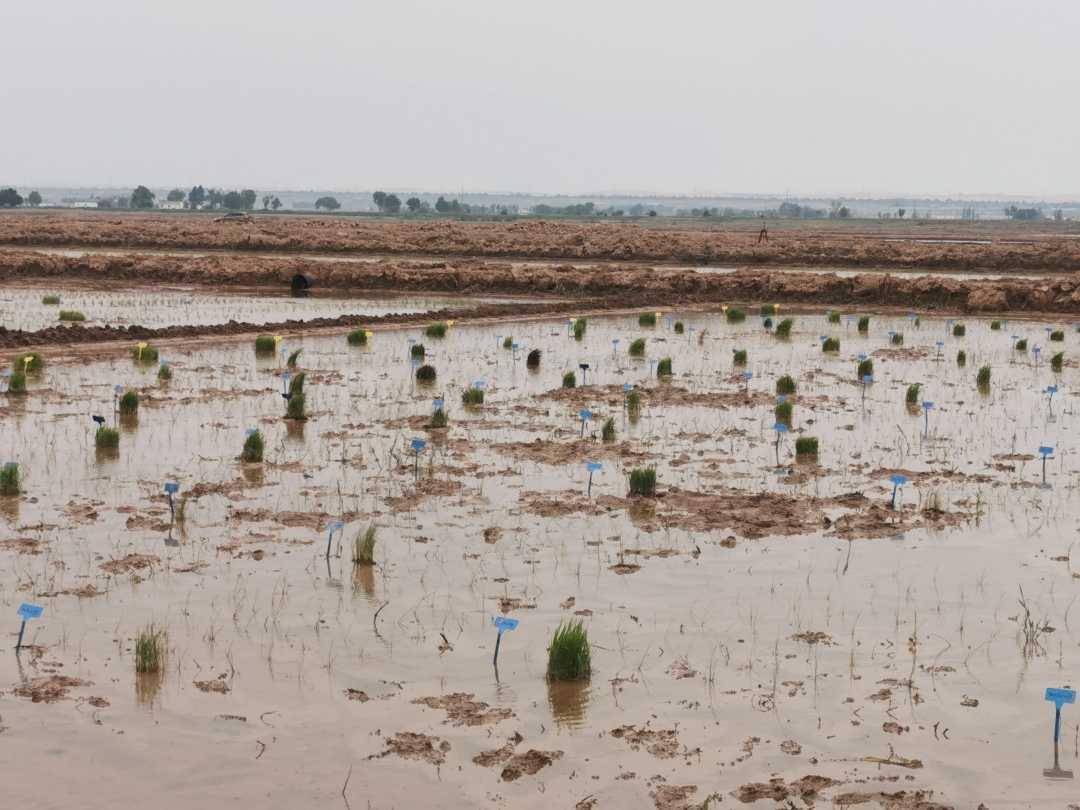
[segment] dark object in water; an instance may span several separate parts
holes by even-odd
[[[291,292],[295,295],[303,295],[309,292],[314,283],[314,278],[308,274],[296,273],[293,277],[291,283]]]

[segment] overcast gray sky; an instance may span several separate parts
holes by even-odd
[[[0,184],[207,185],[288,188],[451,190],[848,193],[1080,193],[1080,2],[1076,0],[738,0],[644,2],[597,0],[390,0],[374,2],[271,0],[51,0],[35,3],[4,0],[0,17],[5,65],[0,70]]]

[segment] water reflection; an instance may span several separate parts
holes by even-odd
[[[588,680],[574,681],[557,681],[549,680],[547,684],[549,705],[555,722],[560,728],[577,729],[584,726],[589,702],[591,698],[591,686]]]
[[[354,565],[352,576],[353,594],[362,596],[372,603],[375,601],[375,568],[371,565]]]
[[[160,692],[164,679],[164,671],[136,673],[135,680],[136,699],[139,705],[148,709],[153,709],[156,703],[160,703]]]
[[[20,498],[17,496],[0,496],[0,513],[8,523],[15,527],[19,521]]]

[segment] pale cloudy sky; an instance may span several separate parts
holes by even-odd
[[[2,1],[0,184],[218,185],[263,188],[399,188],[435,190],[867,193],[1080,193],[1080,2],[1076,0],[738,0],[660,1],[548,0],[352,0],[93,0]]]

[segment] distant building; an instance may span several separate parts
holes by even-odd
[[[184,201],[173,201],[163,200],[158,203],[157,208],[164,210],[183,210],[185,206]]]

